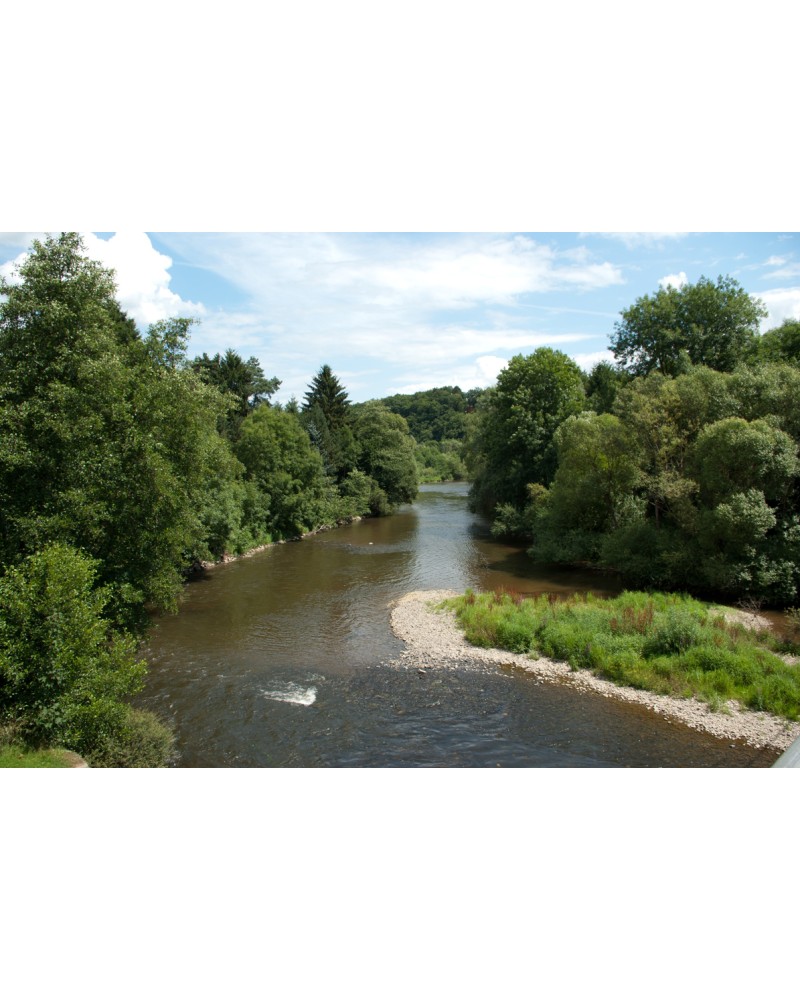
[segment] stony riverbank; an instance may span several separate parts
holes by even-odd
[[[743,711],[735,702],[728,702],[725,712],[712,712],[705,703],[692,699],[679,699],[615,685],[584,671],[573,671],[566,663],[493,649],[483,649],[469,644],[456,624],[455,613],[434,610],[435,604],[456,595],[454,591],[418,591],[407,594],[391,608],[391,631],[407,644],[407,648],[395,662],[399,666],[424,670],[478,667],[488,664],[508,665],[523,669],[544,681],[571,685],[578,689],[592,691],[606,697],[637,703],[656,713],[721,738],[742,740],[754,747],[769,747],[783,752],[800,734],[800,723],[792,723],[762,712]]]

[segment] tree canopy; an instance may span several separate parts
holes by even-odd
[[[633,305],[623,311],[611,338],[611,348],[618,364],[633,375],[645,375],[652,371],[674,376],[684,372],[689,364],[701,364],[722,371],[731,371],[755,345],[760,321],[768,314],[762,303],[751,296],[730,276],[720,277],[714,282],[702,276],[695,284],[685,284],[679,289],[671,285],[637,299]]]
[[[518,506],[524,505],[529,483],[549,484],[555,472],[557,462],[553,440],[556,429],[569,416],[585,407],[583,375],[578,365],[562,352],[549,348],[539,348],[529,356],[514,356],[499,375],[496,388],[485,393],[478,407],[479,420],[470,447],[470,461],[474,478],[471,496],[475,507],[489,514],[498,503],[508,503]]]

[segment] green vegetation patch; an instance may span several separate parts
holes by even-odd
[[[0,768],[66,768],[73,767],[74,756],[68,751],[56,749],[30,750],[17,746],[0,747]]]
[[[776,654],[788,646],[768,632],[754,632],[727,620],[719,609],[684,595],[627,591],[614,599],[601,599],[585,593],[560,600],[554,595],[527,597],[506,592],[476,594],[468,590],[465,595],[445,601],[442,606],[453,609],[468,640],[477,646],[492,647],[565,661],[574,669],[586,669],[614,683],[682,698],[695,696],[716,710],[732,699],[750,709],[764,711],[793,720],[800,718],[800,665],[788,665]]]

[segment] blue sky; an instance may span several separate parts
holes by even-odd
[[[190,345],[190,355],[235,349],[245,357],[257,356],[266,374],[283,380],[276,399],[302,398],[311,378],[323,364],[331,365],[354,401],[445,385],[460,385],[462,389],[490,385],[508,359],[546,345],[564,351],[586,369],[608,357],[608,341],[621,310],[668,280],[674,284],[728,274],[765,303],[771,313],[762,330],[778,324],[785,317],[800,318],[800,247],[797,233],[342,233],[126,233],[85,233],[88,254],[116,270],[120,302],[142,329],[158,319],[179,315],[197,317]],[[13,278],[13,264],[40,233],[0,234],[0,273]]]

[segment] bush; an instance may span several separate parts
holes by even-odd
[[[698,642],[700,631],[700,625],[696,618],[686,611],[672,608],[654,627],[654,631],[646,643],[643,651],[645,656],[657,656],[661,654],[673,654],[682,652]]]
[[[60,542],[46,547],[0,578],[0,729],[29,746],[42,747],[58,745],[77,751],[94,766],[142,767],[165,766],[172,752],[173,735],[154,715],[131,708],[123,699],[141,689],[145,670],[144,662],[135,658],[135,642],[130,636],[114,631],[103,615],[108,591],[94,589],[95,562]]]
[[[153,768],[167,766],[173,759],[175,752],[175,737],[173,731],[151,712],[123,706],[124,711],[114,726],[105,728],[101,734],[97,734],[92,747],[83,753],[91,767]]]

